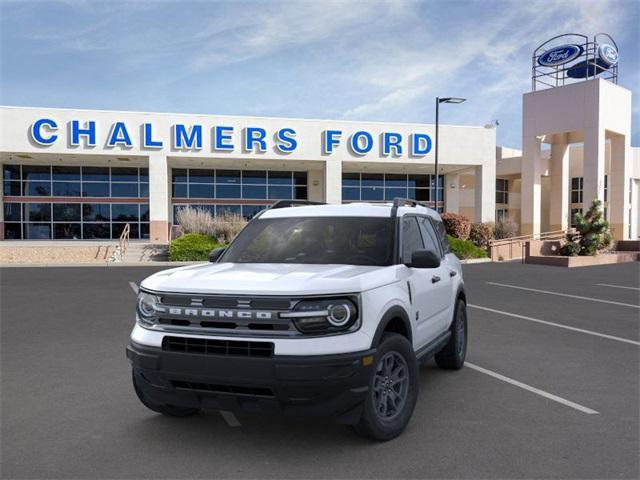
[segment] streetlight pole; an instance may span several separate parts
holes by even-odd
[[[438,154],[439,142],[439,107],[440,103],[451,103],[456,104],[463,103],[467,99],[456,97],[446,97],[444,98],[436,97],[435,127],[435,146],[434,150],[435,158],[435,210],[438,211],[439,191],[439,162]]]

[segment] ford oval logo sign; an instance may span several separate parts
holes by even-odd
[[[538,57],[538,63],[542,66],[552,67],[568,63],[581,55],[583,51],[583,47],[572,44],[565,44],[548,50]]]
[[[617,49],[613,46],[609,44],[601,44],[598,49],[598,56],[601,61],[605,63],[608,67],[615,65],[618,61],[618,53]]]

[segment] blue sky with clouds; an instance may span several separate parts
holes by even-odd
[[[498,144],[519,147],[521,142],[521,94],[530,90],[531,50],[555,34],[570,32],[592,34],[603,31],[612,34],[620,48],[620,84],[634,91],[633,145],[640,144],[640,111],[637,87],[640,83],[639,37],[640,3],[636,0],[544,0],[400,1],[192,1],[22,1],[0,0],[1,79],[0,104],[9,105],[124,110],[433,123],[435,95],[468,97],[466,104],[446,106],[441,118],[444,123],[480,125],[499,119]]]

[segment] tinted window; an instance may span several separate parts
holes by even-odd
[[[393,260],[394,221],[390,218],[328,217],[258,219],[250,222],[231,245],[223,258],[224,262],[253,263],[345,264],[358,265],[391,265]]]
[[[442,256],[442,251],[437,233],[435,232],[431,223],[428,218],[423,217],[419,218],[420,231],[421,231],[425,247],[425,248],[430,250],[434,252],[438,255]]]
[[[435,228],[436,233],[437,233],[444,253],[446,254],[451,253],[451,251],[445,227],[442,221],[440,220],[431,219],[432,222]]]
[[[71,180],[80,181],[80,167],[67,167],[56,166],[52,167],[53,173],[53,181],[60,180]]]
[[[416,217],[411,216],[403,218],[402,223],[402,258],[403,262],[410,262],[411,260],[412,254],[415,250],[424,248]]]

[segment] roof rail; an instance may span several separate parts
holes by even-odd
[[[297,206],[323,205],[327,203],[305,200],[278,200],[268,207],[268,209],[272,209],[285,208]]]
[[[393,205],[391,211],[391,216],[396,218],[397,214],[397,209],[402,206],[407,206],[407,204],[414,207],[421,206],[427,208],[429,208],[427,204],[423,202],[411,199],[396,197],[393,201]]]

